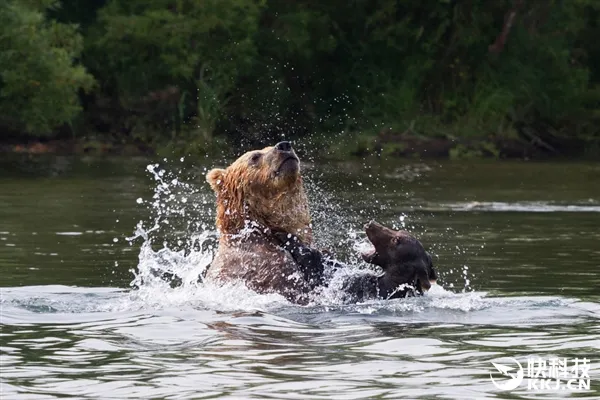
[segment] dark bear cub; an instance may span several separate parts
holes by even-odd
[[[431,285],[437,280],[437,274],[433,265],[431,257],[425,250],[420,242],[407,231],[396,231],[378,224],[375,220],[365,225],[366,234],[370,242],[374,245],[374,249],[370,252],[361,255],[366,262],[379,266],[383,269],[384,275],[378,277],[378,284],[379,296],[385,298],[393,298],[404,297],[409,294],[420,294],[430,289]],[[409,286],[402,289],[401,286]]]
[[[395,231],[373,221],[364,226],[367,236],[374,247],[372,251],[362,254],[363,259],[367,262],[383,268],[383,274],[379,276],[370,274],[354,275],[347,278],[343,285],[342,291],[348,295],[347,302],[364,301],[370,299],[390,299],[418,295],[428,290],[437,279],[437,275],[430,256],[425,250],[420,242],[406,231]],[[336,269],[344,265],[315,249],[309,248],[294,236],[283,233],[277,234],[283,246],[300,266],[305,278],[316,286],[329,284],[324,275],[325,266]]]

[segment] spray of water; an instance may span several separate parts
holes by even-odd
[[[278,295],[260,295],[248,290],[242,282],[219,286],[203,281],[202,277],[212,260],[217,247],[218,235],[214,227],[215,210],[214,195],[199,183],[199,176],[189,175],[182,165],[168,168],[159,164],[149,164],[146,170],[155,184],[151,198],[140,198],[136,201],[148,210],[149,218],[138,223],[132,236],[127,238],[131,246],[139,246],[139,261],[136,269],[131,271],[135,275],[130,285],[137,290],[131,291],[132,300],[147,306],[158,308],[182,305],[221,310],[250,309],[269,309],[289,305],[284,298]],[[335,255],[350,267],[327,272],[332,280],[330,286],[314,293],[313,305],[341,306],[346,296],[341,289],[345,277],[354,274],[375,273],[363,262],[359,260],[358,254],[371,247],[356,219],[367,220],[370,216],[350,217],[348,209],[330,195],[331,191],[324,188],[320,183],[320,178],[309,166],[306,182],[316,233],[316,246],[329,249],[348,249]],[[408,216],[403,214],[393,226],[397,229],[407,229]],[[440,288],[433,291],[437,296],[449,294]],[[463,273],[468,286],[467,266]],[[207,171],[196,171],[203,176]]]

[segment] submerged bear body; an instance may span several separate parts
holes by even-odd
[[[295,303],[305,303],[309,300],[307,296],[312,288],[304,278],[301,268],[295,261],[288,252],[284,250],[271,240],[268,236],[258,232],[251,233],[249,232],[236,239],[230,239],[225,243],[220,243],[217,253],[206,274],[205,279],[222,282],[226,282],[239,280],[245,282],[247,287],[259,293],[278,293]]]

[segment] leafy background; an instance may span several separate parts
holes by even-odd
[[[253,144],[277,137],[303,138],[332,148],[354,143],[342,151],[358,153],[358,147],[373,147],[376,139],[386,144],[385,151],[402,153],[403,138],[440,139],[455,143],[449,154],[500,155],[510,145],[535,147],[549,154],[600,154],[600,2],[593,0],[343,0],[318,1],[314,0],[102,0],[98,1],[6,0],[0,4],[0,136],[5,141],[39,138],[96,138],[117,143],[134,142],[157,148],[173,146],[188,151],[207,149],[223,141]]]

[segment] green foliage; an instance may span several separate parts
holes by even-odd
[[[471,145],[459,144],[454,147],[450,149],[449,154],[450,159],[456,160],[461,159],[472,159],[481,158],[485,156],[490,156],[495,158],[499,158],[500,154],[496,146],[492,143],[485,141],[481,141],[475,145]]]
[[[116,98],[122,107],[136,109],[142,114],[138,120],[144,120],[142,128],[147,129],[150,123],[174,127],[168,121],[174,112],[180,120],[192,117],[200,135],[208,140],[213,132],[239,76],[253,64],[255,56],[255,48],[252,38],[258,26],[258,19],[261,6],[260,2],[237,0],[207,0],[203,1],[183,0],[112,0],[99,12],[98,23],[94,32],[90,34],[88,51],[89,61],[88,66],[100,80],[109,84],[106,93]],[[176,86],[177,92],[172,96],[167,96],[168,89]],[[166,113],[160,112],[157,108],[167,108]]]
[[[53,5],[50,1],[31,2],[7,0],[0,5],[0,114],[0,124],[7,129],[23,131],[27,133],[41,136],[50,134],[52,129],[73,120],[82,108],[77,94],[79,89],[90,90],[94,81],[81,65],[74,61],[78,56],[82,48],[82,38],[77,32],[77,26],[44,20],[44,10]]]
[[[102,0],[91,5],[84,0],[71,0],[62,7],[51,7],[47,0],[11,1],[0,10],[0,20],[3,24],[2,51],[0,114],[5,125],[20,120],[26,131],[41,133],[72,119],[81,105],[74,93],[80,88],[89,89],[92,80],[77,60],[83,42],[72,22],[80,25],[84,36],[82,62],[98,83],[92,95],[81,96],[87,127],[125,138],[156,144],[186,142],[202,149],[218,136],[264,142],[276,137],[306,137],[317,132],[330,143],[384,130],[418,136],[465,139],[468,148],[457,147],[452,156],[500,155],[502,140],[532,145],[560,154],[560,149],[599,148],[600,89],[600,2],[593,0],[501,1],[395,0],[314,1],[246,0]],[[373,141],[373,136],[355,145],[360,151]]]

